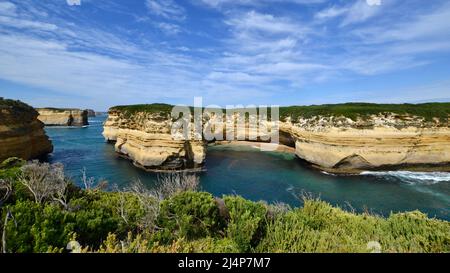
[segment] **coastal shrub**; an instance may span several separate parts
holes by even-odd
[[[439,252],[450,252],[450,223],[446,221],[442,221],[435,219],[430,219],[424,214],[418,211],[413,212],[393,214],[384,222],[383,228],[384,236],[380,240],[384,246],[385,244],[386,252],[430,252],[434,253]]]
[[[102,241],[106,239],[109,233],[115,233],[119,236],[125,236],[130,231],[137,232],[138,228],[138,220],[142,217],[144,212],[137,197],[130,193],[125,193],[94,191],[88,191],[86,195],[80,198],[73,199],[69,204],[70,211],[68,212],[72,215],[75,227],[74,230],[80,243],[83,245],[91,247],[98,247]]]
[[[196,240],[186,240],[185,238],[181,238],[175,241],[168,245],[161,245],[157,243],[152,247],[151,252],[154,253],[240,253],[241,251],[234,241],[228,238],[216,238],[209,237]]]
[[[108,234],[107,239],[103,242],[98,251],[94,252],[101,253],[147,253],[151,252],[151,247],[152,245],[148,239],[144,236],[140,234],[134,236],[130,231],[124,240],[119,240],[116,234],[112,233]],[[90,250],[88,249],[83,252],[90,252]]]
[[[61,252],[68,242],[70,235],[73,231],[73,225],[68,225],[67,215],[57,206],[50,204],[43,206],[31,201],[19,201],[13,206],[9,206],[8,209],[14,217],[8,223],[6,227],[6,251],[16,253],[45,252]],[[4,208],[2,218],[5,218],[6,209]]]
[[[265,205],[261,203],[257,203],[250,201],[238,196],[228,196],[224,198],[224,200],[229,212],[229,220],[226,232],[228,237],[234,241],[238,246],[241,252],[247,252],[257,245],[257,244],[264,234],[264,227],[266,219],[267,210]]]
[[[305,201],[305,207],[290,211],[279,219],[268,224],[266,235],[255,251],[261,252],[369,252],[368,243],[373,241],[380,243],[382,252],[449,252],[450,238],[450,222],[427,218],[424,214],[417,212],[394,214],[387,219],[371,215],[350,213],[316,200]]]
[[[160,213],[158,221],[158,226],[162,229],[158,234],[159,238],[164,244],[178,238],[195,239],[210,236],[215,236],[223,229],[224,221],[220,216],[219,210],[212,195],[205,192],[184,192],[166,200],[161,203]]]
[[[63,252],[70,241],[75,240],[82,246],[81,250],[85,252],[124,253],[161,252],[295,252],[372,252],[370,245],[380,245],[382,252],[450,252],[450,222],[433,219],[418,211],[392,214],[387,218],[366,213],[360,214],[346,211],[317,199],[304,198],[302,207],[294,209],[282,204],[269,205],[259,202],[253,202],[237,196],[226,196],[222,200],[216,199],[209,193],[188,191],[168,194],[164,200],[160,199],[160,195],[146,189],[141,184],[138,190],[116,191],[104,191],[97,189],[83,190],[71,183],[66,187],[67,206],[52,198],[45,198],[38,202],[25,185],[19,182],[23,161],[13,159],[1,164],[1,170],[8,173],[7,180],[1,178],[0,191],[13,190],[6,200],[0,194],[1,204],[0,230],[5,224],[6,252]]]
[[[8,179],[15,180],[20,172],[20,169],[26,162],[23,160],[15,157],[4,160],[1,164],[0,162],[0,179]]]
[[[184,172],[176,172],[172,173],[167,173],[158,175],[158,178],[155,191],[153,189],[153,194],[158,197],[162,199],[166,199],[171,197],[182,192],[189,191],[196,191],[199,186],[199,178],[197,175]]]
[[[431,121],[435,118],[438,118],[442,123],[447,123],[450,112],[450,103],[435,103],[413,104],[383,104],[361,103],[347,103],[343,104],[330,104],[322,105],[300,106],[280,107],[280,118],[284,120],[289,117],[293,120],[296,120],[301,117],[306,118],[311,118],[317,116],[341,116],[349,118],[355,121],[359,118],[365,118],[371,115],[376,115],[386,113],[394,113],[400,115],[411,115],[421,117],[427,121]]]
[[[27,163],[24,160],[14,157],[7,159],[0,164],[0,180],[6,181],[11,184],[13,190],[11,194],[7,200],[3,200],[7,204],[14,204],[16,200],[32,200],[33,196],[25,186],[17,181],[19,176],[21,173],[21,168]],[[3,196],[1,191],[0,195]]]
[[[291,118],[291,120],[297,120],[301,117],[306,118],[311,118],[317,116],[325,116],[346,117],[355,121],[359,118],[366,118],[371,115],[375,115],[387,113],[394,113],[400,115],[410,115],[420,117],[430,122],[434,118],[438,118],[442,123],[447,123],[450,113],[450,103],[434,103],[412,104],[384,104],[362,103],[344,103],[342,104],[330,104],[320,105],[298,106],[280,107],[279,114],[281,119]],[[145,104],[141,105],[117,106],[110,109],[115,110],[122,111],[127,118],[139,112],[159,114],[162,116],[166,116],[170,115],[173,106],[166,104]],[[268,112],[270,117],[270,108]],[[192,106],[190,111],[193,111]]]

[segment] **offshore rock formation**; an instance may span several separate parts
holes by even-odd
[[[334,173],[357,173],[368,170],[411,169],[425,171],[441,170],[450,172],[450,130],[447,120],[443,121],[438,118],[428,120],[423,117],[406,114],[385,113],[362,116],[352,119],[344,116],[316,115],[308,117],[283,115],[279,124],[280,134],[280,143],[295,148],[296,155],[319,169]],[[115,149],[119,154],[132,160],[136,165],[148,170],[159,170],[201,168],[206,158],[206,141],[186,141],[174,140],[170,132],[172,123],[168,111],[128,111],[124,108],[112,108],[104,125],[104,135],[107,140],[115,142]],[[254,128],[237,128],[237,132],[244,132],[247,140],[258,131]],[[210,122],[211,116],[203,119],[204,127]],[[260,126],[270,127],[269,121]]]
[[[106,140],[111,142],[115,142],[115,149],[118,154],[133,161],[135,165],[144,169],[157,171],[186,169],[199,170],[204,162],[206,154],[206,143],[203,141],[194,141],[176,140],[172,139],[171,130],[171,121],[169,117],[158,113],[150,113],[142,112],[131,115],[126,115],[126,113],[118,110],[111,109],[107,120],[104,125],[104,130],[103,134]]]
[[[27,160],[40,157],[50,153],[53,151],[53,147],[43,128],[44,124],[37,119],[38,113],[31,107],[19,101],[8,100],[0,98],[0,162],[11,157],[18,157]]]
[[[88,120],[88,113],[86,110],[74,109],[47,108],[46,108],[38,108],[37,110],[39,114],[38,119],[43,122],[47,126],[82,126],[89,125]]]
[[[94,110],[90,109],[86,109],[88,116],[89,117],[96,117],[96,112]]]

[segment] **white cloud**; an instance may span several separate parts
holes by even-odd
[[[264,14],[253,11],[251,11],[245,14],[238,15],[226,21],[227,24],[231,26],[240,30],[247,31],[262,31],[274,34],[292,33],[293,34],[300,33],[303,29],[300,25],[296,24],[285,18],[277,18],[270,14]]]
[[[308,4],[316,4],[325,2],[327,0],[197,0],[208,6],[216,8],[226,6],[258,6],[270,4],[275,4],[290,3],[303,5]]]
[[[106,97],[104,104],[147,102],[151,101],[191,99],[195,95],[201,95],[215,103],[235,102],[235,99],[257,98],[270,99],[284,92],[299,92],[306,85],[322,82],[337,81],[357,75],[375,75],[419,66],[433,62],[428,58],[421,58],[420,53],[449,50],[450,26],[450,5],[437,7],[428,12],[417,12],[422,15],[385,16],[385,5],[371,7],[361,0],[347,4],[329,6],[315,14],[312,21],[306,21],[309,17],[293,13],[285,13],[282,17],[266,9],[259,9],[255,1],[235,0],[242,3],[246,2],[247,7],[236,7],[224,12],[222,21],[214,23],[214,44],[184,44],[182,35],[175,37],[158,35],[160,39],[151,39],[143,35],[138,38],[127,36],[129,30],[116,29],[112,32],[100,27],[79,27],[76,20],[54,20],[58,13],[48,11],[48,17],[38,4],[33,12],[20,5],[0,3],[0,78],[18,83],[50,90],[65,95],[79,94],[93,101]],[[147,15],[141,23],[155,28],[167,35],[174,35],[189,29],[188,25],[182,25],[175,19],[186,18],[186,11],[173,1],[158,0],[148,10],[162,19]],[[378,10],[374,13],[364,12],[357,14],[351,10],[364,10],[359,3]],[[312,3],[316,1],[293,1],[289,3]],[[217,5],[225,5],[225,1],[216,0]]]
[[[366,0],[366,3],[371,6],[377,5],[377,6],[381,5],[382,1],[380,0]]]
[[[0,16],[0,24],[4,25],[5,26],[24,29],[34,29],[46,31],[53,31],[58,29],[59,28],[55,25],[37,21],[25,20],[15,18],[6,16]]]
[[[159,16],[170,19],[179,20],[184,20],[186,16],[184,8],[176,3],[175,1],[171,0],[146,0],[146,5],[150,12],[158,16]]]
[[[435,38],[441,37],[444,39],[450,39],[450,19],[450,4],[447,4],[432,11],[426,14],[421,14],[412,20],[405,22],[400,22],[393,24],[390,26],[382,29],[376,28],[372,29],[368,29],[367,33],[369,37],[368,38],[380,41],[386,41],[405,40]],[[363,29],[362,33],[364,33]]]
[[[320,11],[315,14],[315,18],[321,20],[333,19],[337,17],[342,17],[341,26],[346,26],[352,24],[364,22],[373,17],[380,14],[382,9],[381,5],[377,4],[379,0],[357,0],[352,4],[344,6],[333,6]],[[370,3],[366,1],[371,1]]]
[[[80,6],[81,4],[81,0],[67,0],[67,4],[70,6]]]
[[[384,6],[376,5],[369,5],[366,1],[362,0],[358,0],[350,7],[346,13],[345,17],[344,17],[341,25],[343,26],[355,23],[359,23],[367,21],[368,19],[378,15]]]
[[[161,30],[163,32],[166,34],[171,35],[175,35],[181,32],[181,28],[178,25],[164,22],[160,22],[162,23],[158,23],[158,26]]]
[[[0,2],[0,15],[15,16],[16,14],[16,7],[13,3],[9,2]]]

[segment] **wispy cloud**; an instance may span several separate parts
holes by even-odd
[[[334,19],[338,17],[342,18],[340,25],[342,26],[346,26],[351,24],[364,22],[373,17],[379,14],[382,10],[386,8],[386,3],[382,6],[371,2],[367,0],[357,0],[356,2],[348,4],[345,6],[332,6],[327,8],[320,11],[315,14],[315,18],[321,20],[327,20]]]
[[[101,2],[85,0],[81,6],[70,7],[64,2],[16,0],[0,1],[0,80],[43,89],[59,96],[83,96],[84,101],[100,104],[102,108],[115,104],[164,101],[189,103],[195,94],[217,104],[257,100],[268,102],[283,100],[300,94],[313,85],[330,86],[348,81],[350,86],[352,81],[359,78],[381,77],[387,73],[398,73],[426,65],[431,67],[450,51],[450,6],[441,1],[422,10],[406,13],[412,9],[394,0],[381,1],[381,5],[369,5],[363,0],[339,1],[332,4],[319,0],[190,0],[188,5],[171,0],[143,0],[137,8],[118,2]],[[347,94],[327,94],[328,98],[343,97]],[[113,13],[119,21],[111,23],[109,17]],[[437,89],[433,96],[438,97],[444,88]],[[360,91],[371,99],[375,95]],[[267,8],[277,2],[277,8]]]
[[[206,5],[208,6],[218,8],[218,7],[231,6],[258,6],[272,4],[285,4],[285,3],[305,5],[306,4],[316,4],[325,2],[327,0],[197,0]]]
[[[160,22],[159,24],[158,22],[158,26],[161,30],[163,32],[166,34],[171,35],[175,35],[181,32],[181,29],[179,25],[164,22]]]
[[[170,19],[179,20],[184,20],[186,16],[184,8],[176,3],[175,1],[171,0],[146,0],[146,5],[150,12],[158,16],[159,16]]]

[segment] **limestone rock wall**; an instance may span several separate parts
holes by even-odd
[[[10,157],[18,157],[27,160],[43,156],[53,151],[53,147],[43,128],[44,124],[37,119],[38,114],[34,109],[27,105],[20,102],[16,102],[0,99],[0,162]]]
[[[294,147],[297,156],[302,159],[323,170],[338,173],[353,173],[368,170],[401,169],[412,167],[422,167],[422,170],[450,170],[450,129],[448,124],[443,124],[438,121],[426,121],[416,117],[400,117],[394,114],[388,115],[384,114],[355,121],[341,117],[315,117],[307,119],[300,118],[294,121],[287,119],[280,122],[280,143]],[[127,116],[119,111],[110,111],[108,119],[104,126],[104,135],[107,140],[116,142],[115,148],[118,153],[131,159],[136,165],[149,169],[182,169],[202,166],[206,155],[205,141],[185,141],[173,140],[170,133],[171,123],[170,117],[144,113],[139,113]],[[246,136],[245,141],[257,134],[257,128],[240,128],[236,125],[237,131]],[[211,120],[211,116],[203,120],[205,128]],[[262,125],[270,128],[270,123]],[[249,140],[260,141],[254,138]],[[233,125],[228,123],[226,127]]]
[[[327,171],[348,173],[369,170],[400,169],[406,169],[410,167],[417,167],[423,170],[450,170],[450,129],[448,125],[436,123],[426,123],[415,119],[410,121],[387,119],[383,121],[376,116],[369,120],[356,122],[349,120],[338,125],[331,121],[324,121],[320,123],[304,120],[298,123],[287,122],[281,124],[281,130],[289,133],[295,141],[296,152],[297,156]]]
[[[74,109],[68,109],[46,108],[40,108],[36,110],[40,113],[39,114],[38,119],[43,122],[47,126],[83,126],[88,125],[88,113],[86,110]]]
[[[135,165],[147,170],[171,170],[190,169],[197,170],[201,169],[203,163],[206,155],[206,143],[203,141],[194,141],[176,140],[172,139],[171,130],[172,125],[169,118],[153,114],[141,113],[131,116],[127,116],[119,111],[110,111],[108,118],[104,125],[104,130],[103,134],[106,140],[111,142],[115,142],[115,149],[118,154],[133,161]]]

